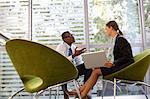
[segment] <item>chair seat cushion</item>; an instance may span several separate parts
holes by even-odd
[[[23,82],[24,80],[23,84],[24,82],[25,90],[27,91],[32,93],[37,91],[35,90],[43,84],[43,80],[39,77],[38,77],[31,75],[27,75],[25,76],[22,78],[21,78]]]

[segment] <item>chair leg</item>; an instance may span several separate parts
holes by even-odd
[[[78,88],[79,85],[78,84],[76,80],[73,80],[74,85],[78,95],[79,99],[83,99],[81,97],[80,92]]]
[[[57,86],[55,92],[56,90],[55,95],[55,99],[59,99],[59,86]]]
[[[114,99],[116,99],[116,78],[114,78]]]
[[[51,87],[49,90],[49,99],[51,99]]]
[[[118,81],[116,80],[116,89],[117,89],[121,92],[122,92],[121,88],[117,85],[117,83],[120,83],[122,81]],[[106,80],[105,82],[109,83],[114,85],[114,82],[112,81]]]
[[[38,92],[34,95],[34,99],[38,99],[41,93],[42,93],[46,90],[42,90]]]
[[[139,87],[144,94],[146,98],[147,99],[148,99],[147,93],[145,91],[142,86],[139,86]]]
[[[26,88],[22,88],[16,92],[9,97],[8,99],[13,99],[13,97],[14,97],[19,93],[25,89]]]
[[[59,85],[57,88],[57,99],[59,99]]]
[[[34,93],[36,94],[32,94],[34,95],[33,99],[38,99],[39,98],[38,93]]]
[[[103,80],[103,86],[105,87],[102,87],[102,99],[103,99],[107,85],[108,82],[107,82]]]
[[[141,84],[145,86],[150,87],[150,85],[144,82],[137,82],[137,84]],[[148,99],[148,97],[144,89],[140,86],[140,87],[142,91],[145,95],[146,99]]]

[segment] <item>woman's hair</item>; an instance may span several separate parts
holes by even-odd
[[[110,21],[105,25],[110,28],[111,27],[121,35],[123,35],[122,31],[120,31],[120,30],[117,23],[114,21]]]

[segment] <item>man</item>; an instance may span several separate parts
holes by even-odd
[[[85,52],[86,49],[85,48],[79,49],[81,50],[77,49],[77,47],[73,44],[75,41],[75,40],[72,34],[68,31],[67,31],[62,34],[62,38],[63,42],[57,46],[56,51],[57,51],[66,57],[75,64],[78,70],[78,76],[83,75],[84,75],[84,82],[86,82],[90,76],[92,71],[91,69],[86,69],[83,61],[82,60],[81,54]],[[69,99],[67,88],[67,84],[66,84],[62,86],[62,88],[64,92],[64,99]]]

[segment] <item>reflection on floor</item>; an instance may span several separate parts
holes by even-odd
[[[132,95],[128,96],[116,96],[116,99],[145,99],[147,98],[143,95]],[[114,99],[114,97],[112,96],[105,96],[103,99]],[[92,97],[92,99],[102,99],[101,97]],[[150,98],[150,94],[148,97]]]

